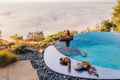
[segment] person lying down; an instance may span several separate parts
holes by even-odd
[[[99,77],[99,73],[98,75],[96,68],[92,66],[91,65],[91,64],[85,61],[84,61],[80,63],[77,63],[75,70],[79,72],[87,71],[90,75],[96,75],[94,76]]]

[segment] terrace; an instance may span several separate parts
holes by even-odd
[[[51,41],[48,40],[48,42],[44,41],[47,45],[48,46],[44,45],[46,46],[44,47],[48,47],[44,50],[46,51],[41,51],[45,53],[43,54],[39,54],[38,50],[34,48],[28,47],[23,49],[21,53],[20,51],[20,54],[17,54],[17,55],[19,59],[19,61],[23,61],[24,59],[24,61],[28,60],[30,61],[29,64],[30,62],[32,63],[28,65],[31,66],[31,69],[37,71],[37,75],[36,73],[34,74],[38,76],[39,80],[70,80],[68,79],[73,80],[90,79],[120,79],[119,74],[120,76],[120,72],[118,68],[117,70],[115,69],[108,68],[97,66],[99,65],[92,64],[92,66],[96,68],[97,72],[99,75],[99,77],[97,77],[93,75],[88,74],[88,72],[84,71],[85,72],[81,72],[75,71],[76,65],[78,63],[82,61],[82,60],[80,61],[75,58],[72,58],[72,56],[76,55],[80,56],[77,54],[75,54],[71,56],[72,55],[68,55],[68,57],[64,52],[64,51],[61,52],[57,47],[57,43],[54,44],[56,45],[50,45]],[[91,48],[95,46],[93,46],[92,45],[92,44],[96,45],[93,43],[91,43],[90,40],[91,40],[96,43],[98,43],[95,41],[100,41],[98,42],[102,43],[107,40],[104,39],[103,41],[97,40],[93,38],[87,37],[89,38],[85,39],[85,42],[90,42],[88,43],[87,43],[83,45],[84,42],[84,37],[86,36],[82,36],[82,37],[79,38],[82,39],[83,39],[83,43],[82,44],[78,43],[81,41],[79,41],[76,43],[74,43],[74,48],[76,47],[75,45],[78,44],[76,45],[81,45],[80,47],[84,46],[83,47],[83,49],[85,45],[91,45],[91,46]],[[60,60],[59,59],[63,57],[66,57],[66,55],[69,59],[70,57],[71,63],[71,72],[68,71],[68,67],[66,66],[64,66],[60,64]],[[113,41],[113,43],[116,42],[120,41],[119,40],[117,36],[119,34],[115,33],[113,34],[116,36],[111,37],[114,39],[112,40],[117,40],[117,41]],[[56,43],[56,41],[57,41],[55,37],[53,36],[48,38],[50,38],[50,40],[54,38]],[[64,46],[66,46],[63,44],[58,44],[59,47]],[[72,48],[73,46],[73,42],[77,39],[73,39],[72,44]],[[111,35],[111,33],[106,33],[110,35]],[[35,73],[33,72],[30,74],[28,75],[32,75],[32,73]],[[109,42],[111,43],[108,39],[107,42]],[[79,35],[77,38],[78,41],[79,37],[78,39]],[[107,37],[101,36],[105,38]],[[97,54],[96,52],[94,55]],[[92,34],[90,33],[89,33],[90,35]],[[58,36],[57,39],[59,39]],[[106,47],[109,48],[109,47],[110,46]],[[89,50],[90,48],[90,47],[88,48]],[[107,51],[105,50],[104,50],[102,51]],[[88,52],[86,53],[91,53],[89,52]],[[111,38],[110,36],[108,37]],[[116,46],[115,48],[117,49]],[[81,59],[80,57],[78,58]],[[22,72],[21,73],[25,73],[23,72]],[[85,34],[84,32],[83,34]],[[111,40],[113,39],[109,39]],[[87,41],[88,39],[89,41]],[[22,49],[21,47],[20,49]],[[94,49],[96,49],[95,47]],[[92,51],[94,51],[93,49]],[[71,52],[69,53],[71,54]],[[104,57],[103,55],[102,57]],[[106,64],[108,64],[107,62]],[[25,66],[24,68],[26,68]],[[17,72],[19,73],[21,72]],[[25,74],[27,74],[26,72]],[[28,80],[30,80],[29,78]],[[71,47],[71,44],[70,45]],[[118,49],[119,51],[119,48]],[[87,58],[86,59],[87,61]],[[96,60],[97,62],[97,59]],[[13,70],[14,72],[14,69]]]

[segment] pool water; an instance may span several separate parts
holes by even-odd
[[[88,33],[82,33],[74,37],[73,41],[71,41],[70,48],[77,49],[84,51],[87,53],[87,57],[83,57],[80,55],[75,55],[73,56],[72,52],[71,55],[68,56],[70,57],[77,60],[82,61],[87,61],[93,64],[94,65],[96,65],[102,67],[116,69],[120,69],[120,33],[116,33],[104,32],[90,32]]]

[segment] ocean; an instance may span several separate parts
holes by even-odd
[[[29,32],[42,31],[46,34],[50,34],[53,33],[67,29],[81,31],[81,30],[86,28],[87,27],[92,27],[96,25],[101,23],[101,21],[106,20],[110,18],[112,14],[112,8],[114,7],[115,3],[113,2],[57,2],[37,2],[39,3],[33,2],[34,3],[28,2],[30,3],[27,2],[23,3],[0,3],[0,30],[2,31],[2,35],[5,36],[9,36],[16,33],[20,33],[21,35],[25,35]]]

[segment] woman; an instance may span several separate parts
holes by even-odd
[[[68,72],[71,72],[71,60],[67,57],[63,58],[60,58],[60,64],[65,65],[63,66],[68,66]]]
[[[96,69],[90,65],[91,64],[85,61],[82,62],[77,64],[78,67],[74,70],[79,71],[87,71],[90,75],[94,75],[98,77],[99,77],[99,74],[98,74]]]
[[[60,41],[64,41],[67,47],[69,47],[71,40],[73,40],[73,36],[71,34],[69,30],[65,31],[64,30],[64,35],[60,40]]]

